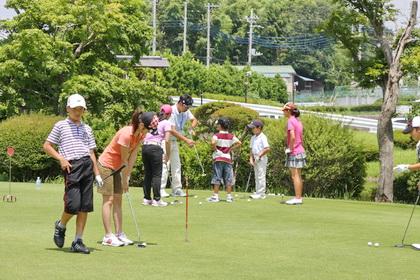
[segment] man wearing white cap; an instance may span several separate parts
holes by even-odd
[[[404,134],[410,134],[411,136],[415,141],[420,141],[420,116],[417,116],[412,119],[412,121],[408,123],[406,127],[403,131]],[[398,172],[413,171],[420,170],[420,162],[419,163],[411,164],[400,164],[395,167],[394,170]],[[416,152],[418,160],[420,161],[420,146],[420,142],[418,142],[416,146]]]
[[[412,121],[408,123],[406,127],[403,131],[404,134],[410,134],[410,135],[414,140],[418,142],[416,146],[416,152],[418,161],[420,161],[420,116],[417,116],[412,119]],[[412,164],[401,164],[397,165],[394,169],[396,172],[400,172],[415,171],[420,170],[420,162]],[[420,244],[412,244],[412,247],[417,250],[420,250]]]
[[[92,130],[88,125],[82,122],[82,116],[87,108],[85,100],[80,94],[74,94],[68,97],[67,106],[68,118],[64,120],[57,122],[43,145],[44,151],[53,158],[59,161],[65,179],[64,210],[60,220],[55,221],[55,229],[53,239],[57,247],[62,248],[64,244],[66,227],[67,222],[75,215],[77,215],[76,226],[76,233],[75,238],[71,245],[71,251],[79,253],[89,254],[90,250],[84,245],[82,239],[88,213],[93,211],[93,183],[95,179],[99,186],[103,186],[103,182],[96,164],[96,157],[94,151],[96,145]],[[54,147],[58,146],[58,151]]]
[[[188,120],[191,122],[191,130],[197,126],[198,122],[190,110],[189,110],[193,103],[192,97],[184,93],[176,104],[172,106],[172,113],[169,121],[172,126],[172,134],[170,146],[171,153],[168,163],[169,166],[163,165],[161,184],[161,196],[164,197],[170,196],[165,191],[169,171],[169,167],[171,171],[171,179],[172,196],[186,196],[182,189],[181,178],[181,164],[179,152],[179,146],[177,141],[178,139],[187,143],[190,147],[195,144],[193,140],[188,138],[183,135],[183,129]]]

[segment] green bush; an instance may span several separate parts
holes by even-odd
[[[393,183],[394,191],[394,202],[401,202],[410,203],[415,202],[418,193],[417,186],[420,181],[420,173],[416,172],[407,172],[400,175],[395,178]]]
[[[231,125],[230,129],[234,132],[242,132],[247,124],[248,124],[254,119],[258,118],[258,114],[255,110],[247,108],[240,106],[233,106],[235,107],[222,108],[213,113],[210,117],[211,120],[216,121],[220,117],[226,117],[231,121]]]
[[[414,149],[416,146],[416,142],[408,135],[402,133],[402,131],[394,131],[394,145],[403,149]]]
[[[233,103],[227,102],[211,102],[200,106],[194,109],[193,112],[194,115],[200,123],[200,124],[205,126],[209,129],[211,130],[214,128],[214,124],[213,120],[210,119],[211,115],[220,109],[234,107],[238,107],[240,106]]]
[[[6,151],[7,146],[13,146],[16,152],[12,158],[12,176],[14,181],[27,181],[34,180],[39,176],[44,180],[50,177],[56,177],[61,173],[59,165],[57,161],[48,156],[43,150],[42,146],[48,135],[56,122],[64,118],[63,117],[51,116],[47,116],[40,114],[30,114],[10,118],[0,123],[0,147],[1,151],[0,156],[0,174],[7,173],[8,175],[9,161]]]

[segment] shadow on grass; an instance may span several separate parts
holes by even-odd
[[[52,251],[54,251],[66,253],[70,253],[75,254],[75,252],[71,251],[70,248],[45,248],[45,250]],[[88,247],[91,253],[97,251],[102,251],[101,249],[93,248]]]

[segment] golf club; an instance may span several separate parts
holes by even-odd
[[[128,200],[131,212],[132,217],[136,228],[137,236],[137,238],[138,244],[136,245],[140,248],[144,248],[148,245],[147,244],[146,242],[140,242],[140,233],[139,228],[138,226],[136,217],[134,211],[131,201],[131,196],[130,198],[129,192],[127,192],[125,193]]]
[[[185,242],[189,242],[188,235],[188,209],[189,203],[188,205],[189,199],[189,193],[188,195],[189,185],[188,178],[187,176],[185,177],[186,183],[186,204],[185,221]]]
[[[103,178],[102,180],[104,181],[113,176],[116,174],[117,174],[122,171],[122,168],[123,170],[126,166],[124,163],[122,166],[117,169],[113,171],[108,175]]]
[[[252,168],[250,168],[250,170],[247,181],[246,186],[245,193],[248,192],[250,181],[252,173],[252,169],[251,171]]]
[[[410,246],[408,244],[404,244],[404,242],[408,228],[410,224],[415,208],[418,203],[420,196],[420,191],[418,191],[418,194],[414,205],[412,211],[407,225],[405,229],[401,243],[395,245],[395,247],[402,248],[406,246]]]
[[[198,151],[195,145],[194,146],[194,147],[196,158],[199,164],[202,171],[202,172],[201,176],[203,177],[207,176],[206,175],[201,159],[200,159]],[[192,135],[190,131],[189,134],[189,135],[192,140]]]

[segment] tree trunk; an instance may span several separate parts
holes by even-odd
[[[399,86],[398,82],[400,80],[395,78],[398,74],[394,71],[396,69],[391,69],[389,76],[389,79],[384,89],[384,101],[382,105],[380,118],[378,122],[377,137],[379,148],[380,174],[378,182],[378,187],[375,200],[379,202],[393,202],[393,145],[393,134],[392,117],[395,112],[399,91]]]

